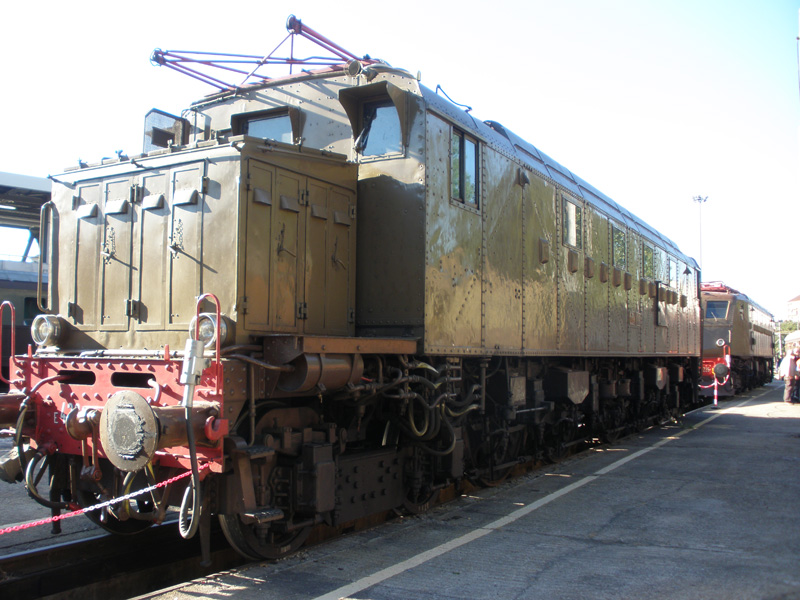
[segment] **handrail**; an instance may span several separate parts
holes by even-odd
[[[197,300],[196,306],[195,329],[195,334],[194,339],[199,339],[200,315],[202,302],[207,299],[211,299],[214,302],[216,311],[215,332],[215,363],[219,371],[221,364],[221,345],[220,332],[221,312],[220,301],[213,293],[203,293]],[[216,383],[216,390],[218,394],[221,389],[221,373],[217,372]]]
[[[37,296],[36,300],[38,308],[45,313],[50,313],[50,308],[49,304],[45,306],[42,300],[43,274],[43,266],[46,259],[46,255],[50,248],[49,229],[46,225],[47,221],[45,218],[46,211],[52,218],[53,201],[43,203],[40,209],[39,237],[40,243],[40,255],[38,265],[37,290]]]

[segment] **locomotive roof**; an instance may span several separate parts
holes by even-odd
[[[645,222],[531,144],[495,121],[480,121],[471,115],[424,86],[420,86],[421,93],[427,104],[493,145],[512,156],[531,169],[564,187],[573,195],[593,204],[610,217],[620,221],[638,232],[642,236],[660,243],[663,248],[680,257],[695,268],[699,268],[694,259],[682,253],[675,243]]]
[[[568,190],[572,195],[592,204],[610,217],[623,223],[644,237],[657,243],[664,249],[678,256],[695,268],[700,268],[694,259],[682,253],[674,242],[528,142],[494,121],[479,121],[469,113],[422,85],[418,85],[419,92],[428,106],[447,116],[461,126],[531,169]],[[196,106],[239,95],[244,92],[302,79],[340,75],[349,69],[350,63],[344,64],[343,60],[349,57],[373,70],[389,71],[404,78],[415,79],[408,71],[390,66],[382,61],[366,57],[360,59],[336,46],[338,60],[311,64],[327,64],[324,68],[313,70],[303,70],[283,77],[273,78],[258,76],[258,81],[238,85],[225,84],[215,77],[211,77],[195,69],[200,66],[214,67],[241,72],[219,63],[218,56],[206,53],[161,51],[157,49],[153,55],[155,64],[168,66],[217,87],[219,91],[192,104]],[[290,35],[299,34],[319,44],[321,37],[291,15],[287,24]],[[257,62],[255,67],[246,80],[261,66],[270,63],[280,63],[289,59],[272,59],[270,54],[270,60],[264,59]],[[223,55],[227,58],[236,56],[245,61],[257,58],[237,55]],[[330,43],[322,37],[324,50],[331,51]],[[304,60],[292,60],[288,62],[303,64]]]
[[[720,281],[712,282],[701,282],[700,289],[702,295],[711,294],[729,295],[735,299],[746,302],[769,316],[770,318],[774,319],[774,316],[771,312],[754,301],[745,294],[736,289],[731,287]]]

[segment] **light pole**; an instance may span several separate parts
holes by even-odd
[[[708,200],[708,196],[704,197],[698,195],[698,196],[693,197],[693,201],[697,203],[699,208],[698,207],[699,239],[699,263],[702,270],[703,265],[702,252],[702,205]]]

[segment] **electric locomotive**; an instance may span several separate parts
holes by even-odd
[[[701,395],[709,396],[714,394],[714,379],[717,378],[717,393],[721,396],[730,396],[768,383],[773,379],[774,341],[775,326],[773,316],[743,293],[720,282],[701,283],[701,300],[704,313],[703,348],[701,382]]]
[[[50,282],[45,314],[32,325],[36,347],[11,359],[11,394],[2,401],[17,406],[16,438],[30,495],[54,510],[101,505],[87,514],[112,532],[133,533],[163,519],[168,508],[180,506],[180,534],[206,539],[210,515],[217,515],[232,546],[249,558],[275,558],[299,547],[317,523],[335,526],[388,509],[425,510],[443,489],[467,480],[484,484],[501,480],[521,461],[557,459],[575,445],[601,437],[607,439],[678,414],[696,400],[701,325],[698,266],[667,238],[499,123],[479,121],[404,71],[368,57],[358,59],[290,16],[288,34],[316,42],[334,55],[329,64],[274,79],[258,73],[277,60],[240,57],[156,51],[152,60],[218,87],[178,116],[155,110],[147,115],[145,153],[72,169],[54,178],[53,199],[42,212],[42,237],[49,241]],[[241,82],[229,85],[203,69],[243,75]],[[50,469],[50,490],[38,489],[43,469]]]

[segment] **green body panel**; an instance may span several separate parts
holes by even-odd
[[[700,319],[696,285],[697,272],[683,257],[674,269],[684,274],[670,280],[669,255],[657,234],[593,192],[536,163],[536,157],[500,129],[479,122],[425,90],[405,72],[384,67],[367,77],[333,73],[301,75],[203,99],[184,114],[193,131],[188,145],[64,173],[55,186],[52,237],[60,247],[53,260],[50,288],[53,311],[64,315],[71,329],[63,348],[158,349],[183,346],[199,294],[215,293],[241,344],[267,334],[414,338],[425,354],[596,356],[699,354]],[[386,154],[364,157],[354,149],[364,102],[379,102],[396,109],[401,143]],[[451,199],[451,135],[454,128],[479,143],[478,207]],[[245,137],[239,132],[249,113],[263,114],[290,111],[293,145]],[[569,198],[582,212],[580,245],[567,246],[563,237],[563,197]],[[626,233],[626,266],[614,268],[612,223]],[[658,248],[654,278],[644,278],[642,243]]]

